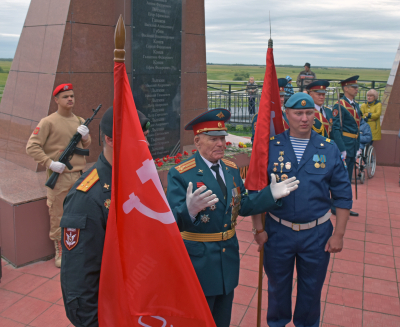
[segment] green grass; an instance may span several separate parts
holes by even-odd
[[[312,71],[316,74],[318,79],[333,79],[338,80],[345,79],[354,75],[359,75],[361,80],[387,81],[390,73],[390,69],[377,69],[355,68],[338,68],[316,67],[312,67]],[[265,66],[253,66],[231,65],[207,65],[207,80],[224,80],[233,81],[235,74],[243,72],[249,73],[250,76],[254,76],[256,81],[262,81],[264,78],[265,70]],[[298,67],[290,66],[282,67],[278,66],[276,69],[278,78],[285,77],[288,75],[292,77],[294,86],[296,85],[295,81],[300,71],[304,69],[303,67]]]
[[[10,60],[0,60],[0,65],[2,73],[1,71],[0,74],[0,102],[2,98],[2,96],[7,79],[9,71],[11,67],[12,61]]]

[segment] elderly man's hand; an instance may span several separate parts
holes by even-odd
[[[215,194],[213,194],[211,190],[204,192],[207,188],[205,185],[202,186],[192,193],[193,187],[193,183],[190,181],[187,189],[186,202],[188,210],[190,216],[195,217],[202,210],[218,202],[219,200]]]
[[[292,177],[286,180],[279,183],[276,182],[276,178],[275,174],[271,174],[271,182],[270,187],[272,195],[275,201],[283,197],[287,197],[290,193],[298,188],[299,180],[296,180],[296,177]]]
[[[268,235],[266,231],[264,231],[254,236],[254,239],[258,245],[258,252],[261,252],[262,248],[264,245],[268,240]]]

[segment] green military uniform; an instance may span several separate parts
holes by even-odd
[[[177,223],[189,255],[209,305],[217,327],[229,327],[231,314],[234,289],[238,285],[240,261],[238,240],[235,233],[236,220],[238,215],[245,216],[258,214],[278,207],[282,201],[274,201],[269,186],[262,190],[258,194],[247,195],[239,170],[235,163],[225,159],[218,160],[219,176],[215,174],[209,165],[214,165],[202,157],[198,151],[184,162],[170,169],[168,176],[167,198]],[[197,117],[184,128],[194,130],[196,135],[205,131],[211,131],[210,136],[225,132],[224,122],[230,118],[229,110],[220,109],[209,111]],[[219,201],[199,212],[195,218],[190,216],[186,200],[188,184],[193,182],[193,191],[204,185],[218,197]],[[213,119],[218,123],[211,126],[207,125],[207,120]],[[226,198],[224,196],[223,188],[225,186]],[[222,181],[217,180],[218,176],[222,177]],[[221,186],[220,182],[226,184]]]

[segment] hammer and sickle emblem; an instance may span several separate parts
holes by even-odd
[[[170,224],[175,222],[175,220],[171,210],[162,213],[154,211],[143,204],[141,202],[139,197],[133,193],[131,193],[128,200],[123,204],[123,210],[125,214],[129,213],[135,208],[144,215],[148,217],[159,221],[165,224]],[[163,190],[154,164],[154,162],[148,159],[143,162],[142,166],[136,172],[142,184],[150,180],[151,180],[156,187],[160,195],[166,204],[169,209],[169,205]]]

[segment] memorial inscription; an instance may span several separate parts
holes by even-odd
[[[163,156],[171,153],[179,143],[180,137],[180,113],[181,50],[182,0],[132,0],[132,18],[133,23],[132,34],[132,90],[137,109],[143,112],[151,121],[151,127],[149,135],[150,150],[154,158]]]

